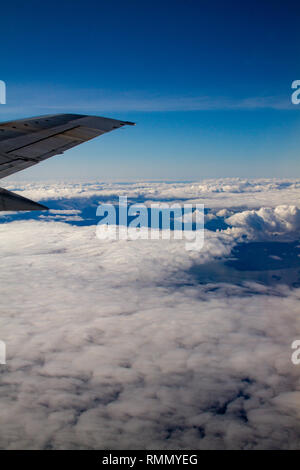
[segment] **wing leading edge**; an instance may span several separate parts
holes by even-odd
[[[94,116],[70,114],[55,114],[8,122],[0,123],[0,179],[32,166],[55,155],[63,153],[69,149],[103,134],[127,125],[134,125],[134,123],[107,118]],[[46,210],[47,208],[34,202],[0,188],[0,211],[15,210]]]

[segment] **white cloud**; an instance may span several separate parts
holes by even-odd
[[[291,362],[291,344],[300,329],[299,303],[300,289],[291,290],[283,285],[273,294],[262,284],[242,282],[238,285],[227,283],[198,283],[190,273],[190,268],[228,255],[235,242],[233,232],[207,232],[203,251],[199,253],[184,251],[184,241],[99,241],[95,235],[95,227],[76,227],[61,222],[23,221],[0,225],[1,253],[0,289],[1,299],[1,339],[7,343],[7,366],[1,366],[0,413],[1,419],[0,448],[85,448],[89,449],[144,448],[244,448],[299,448],[300,434],[298,396],[300,392],[299,371]],[[291,212],[279,210],[280,216],[290,220]]]
[[[120,196],[124,196],[141,199],[147,203],[167,200],[179,202],[205,203],[205,207],[230,210],[234,207],[239,208],[252,208],[257,209],[263,206],[274,207],[282,204],[299,206],[300,179],[254,179],[250,180],[241,178],[225,178],[223,179],[212,179],[189,183],[169,182],[149,182],[145,181],[129,183],[89,182],[84,183],[80,182],[58,182],[41,183],[17,182],[6,180],[5,189],[18,192],[22,195],[31,199],[43,201],[50,199],[57,200],[76,198],[84,204],[86,199],[92,198],[97,201],[110,200],[114,201]]]
[[[281,205],[274,208],[263,207],[256,211],[254,210],[250,210],[239,212],[227,218],[226,222],[234,226],[243,228],[247,231],[249,235],[255,238],[265,238],[274,237],[274,235],[284,236],[290,234],[297,239],[300,228],[300,210],[295,206]]]
[[[190,183],[142,182],[127,184],[97,183],[7,183],[7,189],[20,191],[22,195],[37,200],[55,199],[59,208],[41,214],[40,220],[0,223],[1,255],[0,287],[1,303],[0,338],[7,343],[7,366],[1,366],[0,411],[1,421],[0,448],[110,448],[200,448],[227,448],[260,449],[299,448],[300,434],[298,397],[300,392],[299,370],[291,361],[291,343],[300,336],[299,288],[290,289],[283,281],[275,287],[248,280],[242,274],[237,282],[230,278],[221,282],[200,278],[212,263],[230,256],[231,250],[246,235],[253,240],[299,239],[299,180],[262,180],[224,179]],[[186,252],[184,240],[123,240],[97,240],[95,226],[73,226],[63,222],[84,221],[83,209],[102,201],[117,201],[118,195],[127,195],[130,200],[204,203],[211,210],[205,220],[226,219],[232,228],[215,232],[205,230],[205,245],[201,252]],[[273,261],[280,261],[280,256],[271,254]],[[196,278],[197,266],[204,266]]]

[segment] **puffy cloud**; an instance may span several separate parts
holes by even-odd
[[[234,212],[232,210],[226,209],[222,209],[216,212],[216,216],[221,217],[227,217],[227,218],[233,214]]]
[[[236,213],[226,219],[227,223],[236,227],[241,227],[247,231],[252,237],[259,238],[264,237],[262,238],[272,237],[275,235],[284,236],[288,234],[297,238],[299,233],[300,225],[300,210],[295,206],[281,205],[274,208],[267,207],[263,207],[258,210],[249,210]]]

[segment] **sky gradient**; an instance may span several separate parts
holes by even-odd
[[[300,105],[291,105],[292,81],[300,78],[299,44],[300,34],[298,21],[300,9],[294,2],[214,2],[212,6],[203,1],[143,2],[55,1],[48,4],[32,0],[25,3],[19,1],[2,6],[2,23],[0,35],[2,42],[0,79],[7,83],[7,104],[0,106],[0,121],[59,112],[85,113],[136,121],[137,127],[122,129],[90,142],[12,177],[11,179],[72,179],[89,178],[103,180],[159,179],[192,180],[210,177],[300,177]]]

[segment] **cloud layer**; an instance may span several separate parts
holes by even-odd
[[[261,283],[246,281],[242,275],[238,283],[230,279],[226,282],[202,281],[191,273],[197,269],[229,257],[232,249],[252,227],[254,234],[258,233],[256,220],[260,218],[260,231],[291,233],[299,224],[297,208],[233,209],[229,207],[221,214],[213,210],[213,217],[228,217],[231,227],[220,231],[206,230],[204,249],[200,252],[187,252],[181,240],[157,240],[114,241],[97,239],[94,226],[74,226],[52,217],[80,217],[79,208],[53,211],[46,219],[17,221],[0,224],[1,252],[1,326],[0,339],[7,343],[7,366],[1,366],[0,448],[51,449],[183,448],[210,449],[272,449],[299,448],[300,437],[299,412],[300,389],[299,370],[291,361],[291,342],[300,335],[299,288],[291,289],[283,283],[273,290]],[[273,206],[273,193],[286,191],[299,192],[296,182],[290,182],[284,190],[278,181],[246,184],[246,200],[250,193],[264,195],[265,208]],[[162,193],[191,197],[191,186],[169,186],[161,183]],[[26,188],[26,193],[39,193],[44,198],[56,189],[33,185]],[[224,182],[205,183],[211,188],[210,195],[225,193]],[[231,182],[230,198],[243,192],[244,183]],[[106,186],[103,190],[109,198],[118,193],[120,187]],[[159,198],[154,184],[143,197]],[[70,194],[80,194],[79,186],[65,185]],[[128,187],[129,194],[142,194],[137,184]],[[239,193],[233,193],[233,185],[238,185]],[[97,191],[86,187],[84,191]],[[220,207],[221,197],[215,207]]]
[[[16,181],[6,179],[5,189],[17,192],[27,198],[43,201],[48,200],[83,199],[96,198],[100,201],[110,199],[115,200],[120,196],[141,200],[145,202],[168,200],[204,203],[207,208],[226,208],[239,207],[259,209],[263,206],[273,207],[284,204],[299,206],[300,179],[255,179],[233,178],[224,178],[222,179],[210,179],[192,182],[161,182],[145,181],[124,183],[120,182],[46,182],[40,183],[36,182]]]

